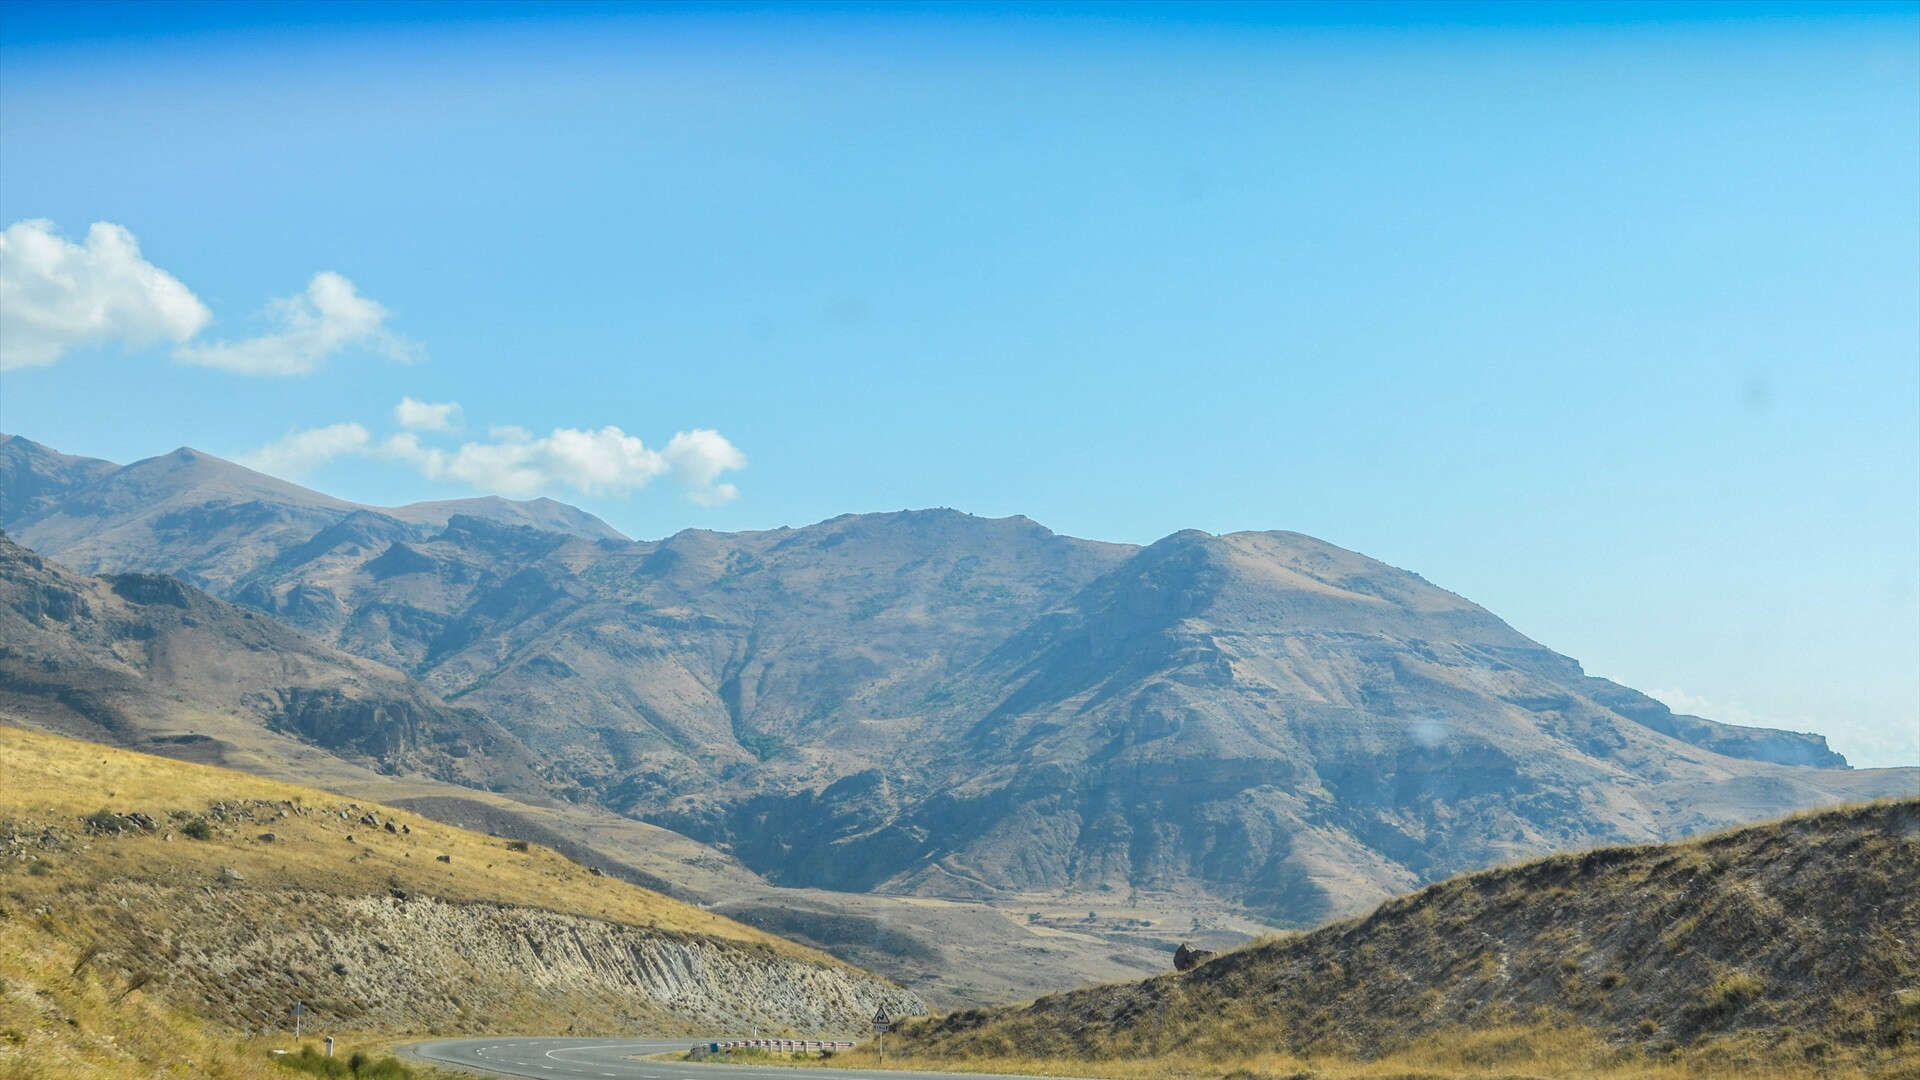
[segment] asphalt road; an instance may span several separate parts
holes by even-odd
[[[690,1037],[616,1040],[602,1039],[501,1037],[423,1042],[404,1047],[404,1053],[431,1063],[520,1080],[847,1080],[855,1078],[950,1080],[1019,1080],[1008,1075],[756,1065],[736,1065],[644,1060],[649,1055],[685,1051],[699,1041],[719,1041],[723,1036],[710,1040]]]

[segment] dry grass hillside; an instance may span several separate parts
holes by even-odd
[[[737,1021],[804,1032],[854,1030],[879,1005],[915,1010],[912,994],[836,960],[646,889],[606,877],[539,846],[452,828],[408,812],[223,770],[0,726],[0,1048],[0,1076],[161,1073],[144,1033],[159,1015],[224,1036],[284,1027],[294,1001],[304,1001],[313,1027],[393,1034],[511,1030],[680,1031]]]
[[[1900,800],[1802,816],[1677,844],[1607,848],[1457,877],[1384,904],[1371,914],[1227,953],[1186,973],[1044,997],[1026,1006],[961,1012],[908,1024],[894,1040],[895,1061],[1103,1072],[1115,1076],[1477,1076],[1920,1076],[1920,800]]]

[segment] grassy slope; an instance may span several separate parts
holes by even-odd
[[[172,810],[204,813],[212,800],[284,802],[312,809],[353,807],[408,826],[410,835],[392,834],[326,813],[289,816],[262,828],[220,829],[212,841],[166,840],[162,834],[122,836],[108,849],[61,861],[44,874],[8,874],[5,888],[39,894],[88,884],[107,876],[163,881],[180,874],[199,882],[216,866],[230,866],[255,880],[268,879],[290,886],[354,895],[386,892],[390,885],[443,899],[514,904],[756,944],[827,965],[838,961],[652,891],[603,877],[536,845],[523,855],[506,851],[501,840],[447,826],[417,815],[225,769],[196,765],[0,725],[0,819],[63,818],[77,828],[81,816],[102,809],[159,816]],[[276,841],[260,842],[255,836],[270,829]]]
[[[123,912],[98,902],[101,882],[136,882],[171,889],[217,884],[222,866],[242,873],[249,888],[267,884],[288,894],[385,895],[392,889],[454,901],[520,905],[675,933],[723,939],[813,965],[845,967],[831,958],[639,887],[597,875],[541,847],[511,852],[502,840],[449,827],[409,813],[252,776],[0,726],[0,1010],[0,1078],[157,1075],[171,1062],[190,1075],[252,1077],[259,1052],[180,1010],[164,970],[148,985],[113,1001],[142,971],[122,963],[110,945],[77,973],[73,970],[89,944],[114,940],[118,921],[164,924],[168,911]],[[149,815],[161,824],[156,831],[88,836],[83,818],[101,809]],[[563,1031],[570,1017],[540,1015],[537,1004],[517,1020]],[[365,826],[357,818],[368,811],[412,830],[403,834]],[[193,840],[181,831],[193,817],[210,820],[211,839]],[[40,842],[49,825],[71,838],[50,848]],[[251,812],[220,820],[219,805]]]
[[[1049,996],[1023,1007],[963,1012],[910,1024],[894,1038],[894,1060],[1146,1077],[1286,1074],[1307,1067],[1328,1076],[1423,1075],[1920,1075],[1920,801],[1904,800],[1812,814],[1678,844],[1603,849],[1458,877],[1383,905],[1370,915],[1241,949],[1188,973]]]

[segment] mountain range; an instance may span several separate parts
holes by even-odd
[[[22,545],[81,574],[168,575],[225,601],[218,622],[285,626],[305,637],[289,652],[355,675],[354,693],[416,703],[420,735],[387,743],[347,724],[302,724],[263,706],[260,724],[317,748],[456,782],[617,811],[717,847],[779,885],[1021,905],[1037,897],[1217,902],[1277,925],[1308,925],[1462,871],[1569,847],[1663,839],[1812,805],[1920,791],[1920,770],[1853,770],[1816,735],[1733,726],[1679,713],[1521,635],[1488,611],[1413,574],[1295,532],[1178,533],[1144,547],[1063,537],[1026,518],[984,519],[945,509],[844,516],[800,528],[728,534],[691,529],[657,541],[631,541],[590,515],[558,503],[478,499],[379,509],[338,500],[187,448],[122,467],[7,437],[0,445],[0,526]],[[111,577],[87,587],[51,581],[123,625],[121,580],[141,596],[161,579]],[[50,568],[9,552],[17,597]],[[107,672],[110,630],[90,631],[86,663]],[[234,687],[261,676],[235,669]]]

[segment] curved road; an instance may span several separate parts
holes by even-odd
[[[429,1041],[405,1046],[402,1053],[434,1064],[519,1080],[851,1080],[857,1078],[948,1080],[1021,1080],[1004,1074],[986,1074],[754,1065],[736,1065],[646,1060],[649,1055],[684,1051],[700,1041],[718,1041],[725,1036],[712,1039],[691,1038],[601,1039],[502,1037]]]

